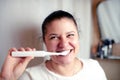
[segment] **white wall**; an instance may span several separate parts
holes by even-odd
[[[62,9],[68,11],[73,14],[76,18],[76,20],[77,20],[81,30],[80,45],[80,55],[79,53],[78,57],[86,58],[89,58],[90,46],[90,42],[91,16],[91,1],[89,0],[50,0],[11,0],[0,0],[0,69],[6,56],[8,51],[11,47],[16,47],[18,48],[22,46],[24,47],[28,47],[28,46],[32,47],[36,47],[36,48],[41,50],[43,49],[41,40],[38,39],[38,36],[41,32],[40,28],[43,20],[48,14],[55,10]],[[43,60],[39,58],[39,59],[34,60],[36,63],[40,63],[41,60]]]

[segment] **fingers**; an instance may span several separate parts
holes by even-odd
[[[30,61],[35,57],[32,56],[28,56],[30,57],[25,57],[23,60],[22,58],[20,62],[14,70],[14,73],[17,74],[15,75],[19,77],[19,75],[21,75],[27,66]],[[26,48],[21,48],[18,50],[23,51],[35,51],[35,48],[32,49],[28,47]]]
[[[37,49],[33,48],[25,47],[27,48],[19,48],[18,51],[35,51]]]
[[[9,49],[8,53],[8,57],[10,57],[12,52],[14,51],[18,51],[17,50],[16,48],[13,48]]]
[[[23,63],[25,60],[25,65],[27,60],[28,63],[31,59],[34,59],[34,56],[27,57],[23,58],[17,57],[12,57],[11,54],[13,51],[32,51],[36,49],[32,49],[28,47],[26,48],[21,48],[17,49],[15,48],[11,48],[8,53],[8,55],[5,60],[3,65],[3,69],[5,67],[13,68],[14,66],[20,64],[18,63]]]
[[[8,54],[1,69],[1,72],[3,77],[7,77],[10,76],[13,68],[13,62],[11,54],[12,51],[17,51],[17,49],[15,48],[11,48],[8,52]]]
[[[35,48],[31,49],[33,48],[26,47],[28,48],[18,48],[20,49],[12,48],[10,49],[6,58],[2,67],[2,71],[1,69],[2,73],[2,75],[3,75],[7,77],[9,76],[10,77],[12,75],[16,75],[16,77],[19,77],[23,72],[28,64],[34,57],[32,56],[22,58],[18,57],[12,57],[11,54],[13,51],[35,51]],[[18,74],[18,75],[15,74],[19,73]]]
[[[23,73],[29,63],[29,62],[34,58],[30,56],[28,57],[23,58],[25,59],[21,59],[21,60],[14,69],[14,73],[17,78]]]
[[[29,63],[31,59],[34,59],[34,56],[31,56],[27,57],[22,58],[24,57],[22,57],[20,61],[20,63],[24,64],[22,63],[27,64],[28,64],[28,61]],[[35,51],[37,49],[33,48],[25,47],[27,48],[19,48],[18,51]]]

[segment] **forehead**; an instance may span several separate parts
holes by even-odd
[[[77,27],[73,20],[69,18],[63,17],[65,18],[56,19],[52,21],[46,25],[46,29],[55,28],[57,28],[58,31],[58,28],[69,28],[67,29],[73,28],[77,28]]]

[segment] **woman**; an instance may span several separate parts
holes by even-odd
[[[45,19],[42,25],[42,27],[43,39],[47,49],[47,51],[52,52],[59,52],[68,51],[69,49],[69,53],[67,55],[63,56],[62,55],[58,56],[51,56],[50,60],[47,60],[45,61],[41,64],[37,66],[29,68],[25,70],[26,67],[30,60],[34,58],[33,57],[19,58],[15,58],[10,55],[12,51],[17,51],[17,49],[15,48],[10,49],[10,50],[7,57],[2,69],[1,76],[1,80],[18,80],[16,79],[23,80],[106,80],[106,77],[103,70],[98,63],[99,62],[90,59],[88,60],[79,59],[75,56],[78,54],[79,50],[79,36],[76,22],[73,16],[67,12],[60,10],[52,13]],[[20,48],[19,51],[29,51],[34,50],[36,49],[26,48]]]

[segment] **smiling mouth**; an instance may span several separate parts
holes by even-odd
[[[71,54],[69,53],[73,50],[71,48],[70,50],[58,51],[55,52],[59,53],[63,53],[62,55],[58,55],[61,56],[65,56],[69,54]],[[67,53],[66,54],[66,52],[67,52]],[[65,55],[63,55],[63,54],[64,54]]]

